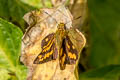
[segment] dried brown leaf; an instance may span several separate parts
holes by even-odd
[[[66,80],[76,80],[75,76],[74,71],[76,67],[76,65],[67,65],[65,70],[60,70],[59,64],[59,60],[58,59],[54,60],[41,64],[33,64],[33,62],[38,54],[41,52],[41,42],[45,36],[53,32],[55,33],[57,29],[57,26],[60,22],[67,23],[66,26],[69,30],[72,26],[72,17],[68,9],[67,9],[63,6],[61,6],[57,8],[46,9],[48,8],[42,9],[41,9],[38,11],[33,11],[26,14],[24,18],[29,25],[29,26],[26,32],[23,37],[22,46],[21,61],[28,67],[29,71],[27,80]],[[77,32],[77,36],[79,34],[80,37],[82,42],[77,42],[78,45],[79,43],[80,48],[77,48],[81,50],[85,44],[85,39],[83,35],[80,35],[83,33]],[[77,38],[76,35],[75,38]]]

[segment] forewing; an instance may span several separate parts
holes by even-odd
[[[67,53],[66,57],[67,55],[67,59],[66,64],[75,64],[77,59],[78,59],[78,52],[74,45],[70,39],[69,36],[66,36],[65,41],[66,55]]]
[[[58,54],[55,42],[55,38],[54,35],[56,34],[52,33],[48,35],[42,40],[41,46],[42,50],[41,52],[34,61],[34,64],[41,64],[52,60],[56,59]]]

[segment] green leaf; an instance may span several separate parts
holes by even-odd
[[[120,1],[110,0],[88,0],[88,6],[90,13],[90,21],[91,37],[91,53],[89,61],[89,63],[92,67],[96,68],[104,66],[111,64],[120,64],[120,16],[119,12],[120,10],[119,5]]]
[[[44,0],[46,1],[42,0],[20,0],[23,2],[28,4],[37,8],[46,7],[50,7],[48,8],[52,7],[52,5],[51,0]]]
[[[0,69],[1,69],[0,71],[6,74],[4,75],[10,77],[10,80],[25,80],[26,76],[26,68],[22,65],[19,64],[19,59],[21,47],[21,43],[22,35],[23,35],[21,30],[16,26],[0,18]],[[3,77],[6,78],[2,80],[5,80],[8,77]]]
[[[1,69],[0,67],[0,80],[7,80],[11,78],[10,75],[9,75],[7,70],[5,69]]]
[[[23,31],[25,27],[25,23],[23,19],[24,14],[34,9],[35,9],[35,8],[28,5],[24,3],[23,3],[19,0],[0,0],[0,17],[9,21],[12,22],[18,26],[19,26]]]
[[[107,66],[97,69],[90,71],[84,73],[80,75],[80,80],[119,80],[120,76],[120,65],[111,65]]]
[[[19,58],[20,53],[21,41],[22,34],[21,30],[12,24],[5,21],[1,19],[0,20],[0,56],[1,54],[0,59],[0,64],[4,65],[4,67],[7,66],[5,67],[9,66],[8,67],[12,66],[16,66]]]
[[[22,65],[18,65],[16,69],[16,75],[18,78],[18,80],[26,80],[27,72],[27,68],[26,67]]]

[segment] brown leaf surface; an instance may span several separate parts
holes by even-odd
[[[41,52],[41,42],[44,37],[49,34],[53,32],[56,32],[57,28],[57,24],[61,23],[59,22],[67,23],[66,25],[67,29],[70,29],[72,26],[72,16],[69,11],[69,10],[64,7],[65,6],[60,6],[60,7],[48,9],[49,8],[41,9],[38,11],[34,11],[27,13],[24,17],[24,18],[29,25],[29,26],[26,32],[23,37],[22,46],[21,61],[28,67],[29,71],[28,75],[27,80],[76,80],[74,72],[76,65],[66,65],[66,69],[64,70],[60,70],[59,64],[59,60],[58,59],[47,62],[43,64],[33,64],[33,62],[38,54]],[[83,47],[84,47],[85,43],[86,42],[83,34],[76,30],[78,37],[79,35],[80,40],[77,40],[81,42],[76,42],[74,41],[80,52]],[[75,39],[77,36],[73,35]],[[71,33],[72,35],[72,30]]]

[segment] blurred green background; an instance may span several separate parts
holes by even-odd
[[[89,55],[87,58],[87,63],[88,69],[80,73],[80,80],[120,80],[120,5],[120,1],[118,0],[88,0],[87,4],[88,6],[88,10],[89,20],[88,25],[89,23],[89,29],[86,31],[89,31],[89,34],[85,34],[90,38],[86,40],[90,43],[86,46],[89,48]],[[21,39],[25,30],[28,27],[23,19],[24,14],[30,11],[44,7],[52,7],[51,1],[50,0],[46,0],[43,2],[40,0],[0,0],[0,80],[24,80],[26,79],[27,71],[26,67],[19,62],[20,51],[21,43]],[[84,32],[84,31],[85,30],[81,31]]]

